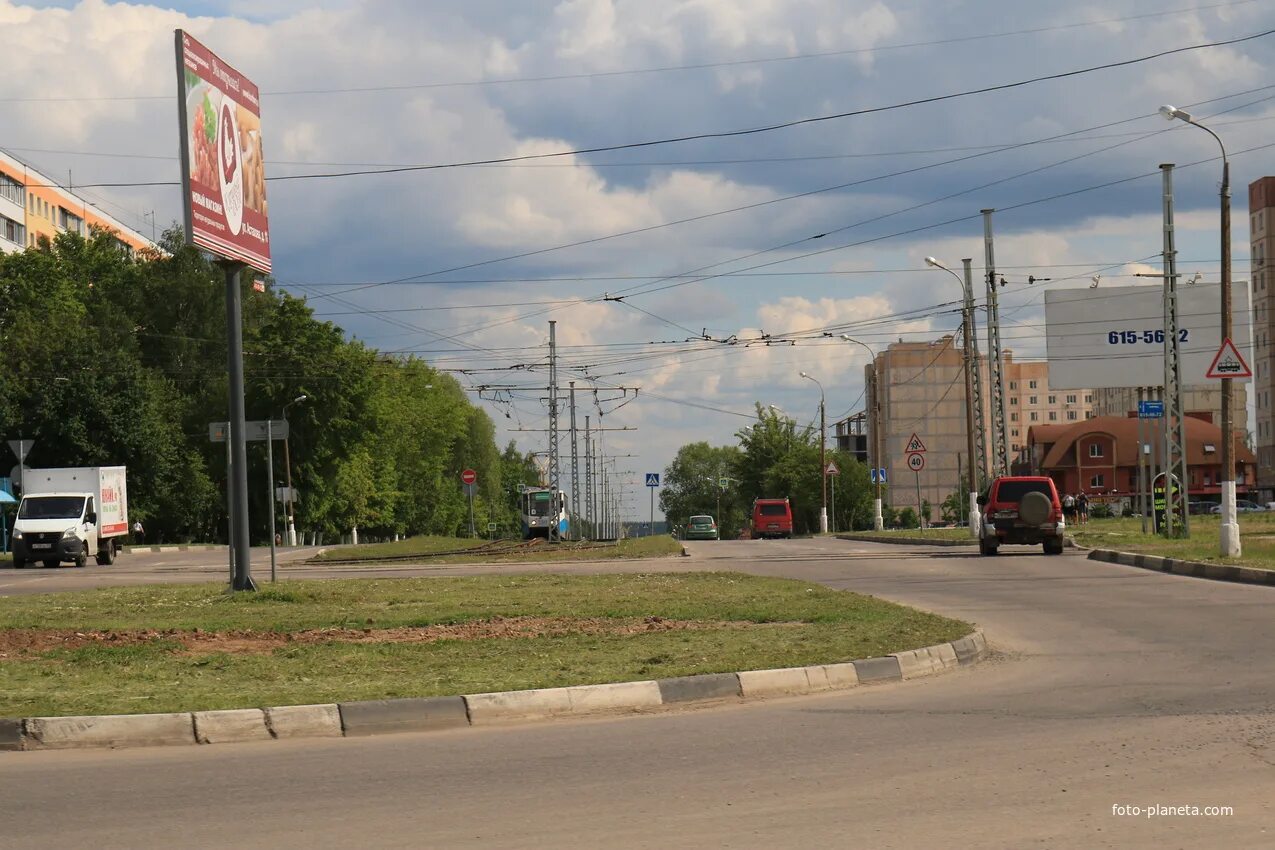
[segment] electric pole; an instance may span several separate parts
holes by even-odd
[[[984,219],[988,314],[989,373],[991,388],[993,467],[997,476],[1009,475],[1010,466],[1007,418],[1005,408],[1005,397],[1006,393],[1000,335],[992,228],[992,209],[985,209],[981,211]]]
[[[580,535],[577,526],[580,517],[579,462],[577,435],[575,390],[575,381],[570,381],[569,385],[570,407],[570,435],[571,457],[571,503],[567,516],[575,516],[576,522],[571,524],[572,536],[579,540]]]
[[[554,505],[558,505],[558,494],[560,490],[560,465],[558,441],[558,392],[556,334],[556,320],[549,320],[549,460],[548,477]],[[550,528],[550,540],[560,539],[560,532],[556,524]]]

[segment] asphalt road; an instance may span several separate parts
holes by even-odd
[[[1185,578],[1006,546],[1001,557],[824,540],[691,544],[695,557],[663,562],[673,568],[731,569],[797,577],[869,593],[973,621],[984,628],[996,655],[990,662],[935,678],[840,693],[659,714],[374,738],[118,751],[8,753],[0,757],[0,844],[6,848],[170,848],[384,847],[388,848],[1247,847],[1275,847],[1275,688],[1271,589]],[[1231,816],[1113,814],[1114,806],[1230,806]]]

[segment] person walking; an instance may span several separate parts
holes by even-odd
[[[132,532],[136,545],[144,545],[145,531],[143,525],[139,519],[133,523]]]
[[[1079,520],[1082,525],[1087,524],[1088,518],[1088,513],[1089,501],[1087,495],[1082,491],[1078,496],[1076,504]]]
[[[1065,523],[1070,523],[1075,519],[1076,502],[1075,498],[1072,494],[1068,493],[1063,497],[1062,504]]]

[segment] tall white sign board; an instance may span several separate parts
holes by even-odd
[[[1155,285],[1047,290],[1045,294],[1047,350],[1050,389],[1161,386],[1164,382],[1163,285]],[[1219,282],[1178,285],[1178,321],[1183,383],[1188,384],[1211,383],[1205,376],[1222,343],[1220,328],[1220,286]],[[1233,341],[1242,353],[1251,349],[1252,321],[1248,288],[1243,282],[1233,286]]]

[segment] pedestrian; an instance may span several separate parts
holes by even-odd
[[[145,531],[143,525],[139,519],[133,523],[132,532],[136,545],[144,545]]]
[[[1063,497],[1063,511],[1065,521],[1069,523],[1073,521],[1075,517],[1075,508],[1076,502],[1075,498],[1072,494],[1068,493]]]
[[[1089,501],[1087,495],[1081,491],[1077,500],[1077,509],[1079,516],[1080,524],[1087,524],[1088,518],[1088,509]]]

